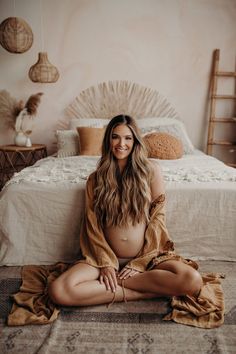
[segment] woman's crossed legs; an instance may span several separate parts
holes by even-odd
[[[109,303],[114,300],[114,292],[107,290],[105,284],[100,282],[98,279],[101,271],[97,268],[84,263],[77,263],[57,278],[49,287],[49,295],[54,302],[61,305],[72,306],[82,306]],[[125,292],[127,300],[137,300],[146,298],[150,295],[130,289],[126,289]],[[115,294],[115,301],[123,301],[124,297],[122,286],[118,285]]]
[[[124,284],[125,290],[126,300],[137,300],[162,296],[185,295],[195,295],[199,293],[202,285],[202,279],[200,274],[190,266],[180,261],[174,260],[169,260],[161,263],[153,269],[133,276],[125,280]],[[49,287],[49,295],[54,302],[61,305],[70,306],[82,306],[109,303],[113,300],[114,294],[111,290],[107,290],[105,284],[99,282],[100,269],[84,263],[77,263],[57,278]],[[115,293],[115,302],[124,301],[124,296],[121,282],[118,278],[118,285]]]

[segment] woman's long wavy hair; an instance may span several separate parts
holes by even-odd
[[[110,121],[106,129],[102,145],[102,155],[99,161],[95,176],[94,205],[94,209],[99,223],[102,228],[105,226],[125,226],[131,223],[134,225],[140,222],[148,222],[149,218],[149,207],[151,199],[150,183],[152,171],[150,162],[147,157],[147,153],[137,126],[135,120],[129,116],[125,115],[118,115]],[[118,125],[127,125],[130,129],[133,135],[134,141],[133,147],[124,170],[120,173],[117,160],[112,153],[111,144],[112,135],[114,128]]]

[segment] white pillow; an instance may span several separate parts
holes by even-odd
[[[102,128],[106,126],[110,121],[110,119],[96,118],[72,118],[70,122],[69,129],[76,130],[77,127],[91,127]]]
[[[161,117],[154,117],[152,118],[145,118],[137,119],[137,123],[140,129],[143,136],[151,132],[154,132],[167,133],[177,138],[182,141],[184,152],[184,154],[192,154],[194,150],[194,147],[188,135],[185,127],[183,122],[175,118]]]
[[[75,156],[79,154],[80,148],[79,136],[76,130],[58,130],[56,131],[57,143],[57,157],[62,157]]]

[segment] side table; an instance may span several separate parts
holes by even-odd
[[[24,168],[32,165],[39,159],[47,157],[47,152],[46,145],[42,144],[34,144],[30,147],[24,147],[12,145],[8,145],[0,146],[0,190],[8,180],[12,177],[15,172],[18,172]]]

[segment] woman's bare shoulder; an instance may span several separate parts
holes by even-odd
[[[96,175],[96,171],[95,171],[89,175],[86,182],[86,189],[89,190],[93,191],[94,190],[95,182]]]
[[[160,175],[162,175],[162,170],[160,164],[159,165],[158,161],[154,160],[150,160],[151,170],[153,178],[155,178],[159,176]]]
[[[87,180],[87,184],[88,182],[91,183],[95,180],[96,175],[96,171],[94,171],[88,176]]]
[[[151,186],[151,190],[152,200],[154,200],[160,196],[160,195],[165,193],[164,183],[163,178],[162,171],[161,167],[158,162],[154,160],[150,160],[151,167],[152,171]]]

